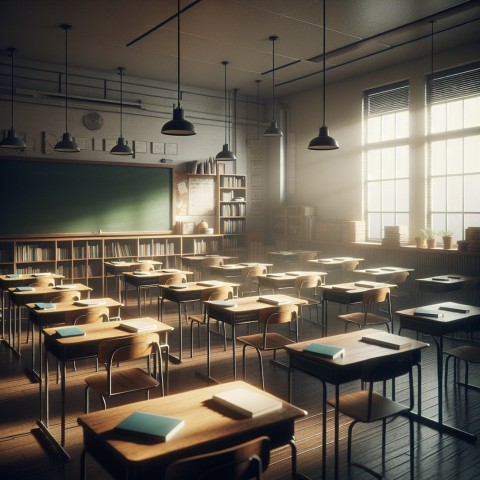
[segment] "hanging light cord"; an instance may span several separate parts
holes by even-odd
[[[271,36],[270,38],[272,42],[272,121],[275,121],[275,42],[278,38],[278,36]]]
[[[227,61],[223,61],[224,69],[224,101],[225,115],[224,119],[225,133],[224,132],[225,138],[225,142],[223,143],[227,144],[228,143],[227,138],[227,88],[227,66],[229,62]]]
[[[429,102],[431,105],[431,103],[433,97],[434,69],[434,21],[431,21],[431,70],[430,87]]]
[[[180,0],[177,0],[177,107],[180,108]]]
[[[124,138],[123,137],[123,79],[124,69],[123,67],[119,67],[118,72],[119,70],[120,80],[120,137]]]
[[[326,123],[326,86],[325,82],[326,76],[326,58],[325,60],[326,54],[326,0],[324,0],[323,5],[323,127]]]
[[[11,129],[13,132],[14,126],[14,60],[15,48],[10,48],[11,64]]]
[[[258,79],[254,81],[257,83],[256,90],[256,94],[257,108],[256,115],[257,119],[257,123],[256,128],[257,132],[256,136],[258,140],[259,134],[259,94],[260,84],[261,80]]]
[[[62,27],[65,31],[65,127],[65,131],[68,132],[68,31],[72,26],[64,24]]]

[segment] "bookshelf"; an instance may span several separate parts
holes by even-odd
[[[47,271],[65,276],[65,283],[83,283],[94,289],[94,295],[105,295],[103,278],[105,274],[104,262],[115,260],[157,260],[162,262],[164,267],[177,267],[180,263],[179,257],[183,255],[218,253],[222,251],[222,235],[177,235],[148,233],[135,235],[130,234],[100,235],[73,235],[64,234],[60,236],[50,235],[25,235],[12,238],[0,238],[0,274],[17,273],[38,273]]]
[[[316,213],[315,207],[311,206],[274,206],[271,210],[270,222],[271,232],[275,240],[280,241],[285,241],[289,239],[297,242],[311,239],[313,224]]]
[[[246,237],[247,193],[246,176],[233,174],[220,174],[217,180],[217,200],[216,231],[223,235],[223,250],[225,254],[239,257],[240,259],[246,257]]]

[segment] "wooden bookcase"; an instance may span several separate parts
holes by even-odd
[[[179,257],[186,255],[216,253],[222,252],[222,235],[187,235],[149,234],[85,235],[78,234],[72,235],[26,235],[13,238],[6,237],[0,238],[0,274],[49,272],[65,275],[65,283],[83,283],[93,288],[95,295],[103,295],[104,262],[114,260],[144,260],[149,259],[161,261],[164,267],[176,267],[180,264]]]

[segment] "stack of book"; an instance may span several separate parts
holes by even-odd
[[[384,226],[384,238],[382,238],[382,245],[387,246],[393,246],[398,247],[402,245],[408,245],[408,226]]]
[[[468,248],[467,246],[468,251],[476,251],[476,252],[480,251],[480,227],[468,227],[465,231],[466,235],[465,236],[467,242]]]

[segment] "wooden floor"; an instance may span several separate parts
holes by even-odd
[[[25,335],[21,358],[15,355],[5,343],[0,344],[0,478],[4,480],[18,479],[27,480],[79,479],[79,460],[82,447],[82,433],[75,420],[84,410],[84,375],[94,370],[93,360],[78,363],[76,372],[69,368],[67,383],[67,424],[66,447],[72,458],[70,462],[64,463],[40,433],[37,427],[39,386],[29,380],[24,370],[30,361],[30,347],[25,346]],[[417,426],[415,430],[415,477],[419,479],[480,479],[480,447],[438,432],[424,426]],[[318,382],[303,374],[295,373],[293,403],[308,411],[308,416],[296,423],[296,434],[298,449],[298,471],[312,479],[321,478],[321,388]],[[470,391],[466,406],[464,390],[456,389],[450,380],[445,390],[444,422],[480,435],[480,393]],[[399,418],[387,428],[386,478],[409,479],[408,423]],[[170,394],[206,386],[205,382],[195,375],[196,370],[205,370],[205,340],[200,349],[196,344],[193,359],[189,355],[189,330],[184,326],[185,340],[184,363],[170,366]],[[378,427],[366,427],[357,425],[354,438],[354,457],[376,469],[380,468],[380,439]],[[435,348],[431,347],[423,352],[422,362],[423,380],[423,413],[436,418],[437,406],[436,371],[434,364]],[[287,371],[266,361],[266,390],[287,400]],[[220,381],[232,380],[231,351],[224,352],[219,340],[214,346],[212,375]],[[286,447],[272,452],[271,464],[265,476],[269,480],[289,478],[290,460],[290,449]],[[362,479],[371,477],[355,467],[349,472],[346,465],[346,436],[349,419],[341,416],[340,447],[340,479]],[[328,411],[327,478],[333,478],[333,411]],[[51,423],[54,434],[59,435],[59,385],[53,385],[51,397]],[[259,387],[259,374],[256,359],[251,353],[248,365],[247,381]],[[87,478],[101,480],[110,478],[92,459],[88,464]],[[302,329],[302,339],[320,337],[320,329],[315,323],[305,322]],[[329,314],[331,333],[341,333],[343,326],[335,319],[339,306],[331,304]],[[178,322],[175,309],[171,305],[165,320],[178,330]],[[472,368],[471,381],[480,384],[480,365]],[[175,333],[169,337],[173,352],[177,351],[178,340]],[[143,396],[122,397],[119,402],[142,400]],[[342,392],[358,388],[358,383],[342,386]],[[100,403],[93,398],[91,410],[101,409]],[[130,312],[135,312],[135,307],[131,305]],[[237,359],[242,352],[238,348]]]

